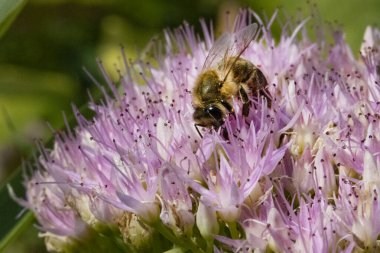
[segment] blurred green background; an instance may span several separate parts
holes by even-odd
[[[55,128],[61,128],[63,124],[62,111],[71,116],[71,103],[81,106],[88,101],[87,90],[97,93],[93,84],[83,70],[85,66],[98,80],[102,80],[96,65],[96,57],[100,58],[105,62],[106,68],[111,70],[120,57],[120,43],[126,46],[128,56],[135,57],[137,48],[142,50],[152,36],[159,35],[164,28],[176,28],[185,20],[199,29],[199,18],[213,19],[217,26],[223,22],[224,14],[227,10],[234,12],[240,7],[251,7],[259,13],[272,14],[274,9],[282,6],[282,11],[292,16],[300,8],[307,17],[309,5],[298,1],[279,1],[251,0],[228,1],[210,0],[206,1],[196,0],[146,0],[142,1],[102,0],[29,0],[15,21],[0,40],[0,185],[4,184],[9,176],[19,167],[22,160],[28,158],[34,147],[34,139],[41,139],[45,142],[52,136],[45,122],[49,122]],[[336,20],[342,24],[348,41],[357,55],[366,25],[375,25],[380,23],[380,1],[376,0],[323,0],[316,1],[322,20],[332,21]],[[18,238],[24,243],[15,243],[5,252],[44,252],[41,240],[36,240],[37,234],[36,229],[32,228]]]

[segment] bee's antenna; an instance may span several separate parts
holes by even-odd
[[[203,140],[203,137],[200,131],[199,132],[198,124],[194,124],[195,127],[198,133]]]

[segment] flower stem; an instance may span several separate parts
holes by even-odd
[[[202,249],[197,246],[190,238],[186,240],[182,239],[184,238],[179,238],[173,235],[171,231],[160,221],[153,224],[152,225],[153,229],[154,228],[160,233],[167,239],[173,243],[173,245],[177,245],[181,247],[181,248],[188,249],[195,253],[205,253]]]
[[[207,253],[212,253],[213,251],[213,246],[214,244],[213,243],[214,239],[209,239],[211,240],[207,240]]]
[[[236,223],[234,222],[229,222],[228,224],[227,222],[231,236],[232,239],[238,239],[239,237],[239,233],[237,229]]]
[[[29,210],[16,224],[13,228],[5,237],[0,240],[0,252],[4,252],[2,251],[21,234],[35,222],[35,218],[33,213]]]

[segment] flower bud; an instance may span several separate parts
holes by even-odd
[[[196,223],[199,230],[203,238],[207,240],[213,239],[213,235],[217,234],[219,231],[219,226],[215,210],[214,210],[208,206],[204,205],[200,200],[199,204],[198,209],[196,216]]]

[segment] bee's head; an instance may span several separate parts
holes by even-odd
[[[194,120],[196,125],[211,128],[209,127],[214,127],[214,129],[218,129],[224,122],[224,114],[225,114],[220,108],[215,105],[210,105],[206,107],[205,108],[197,107],[194,112],[193,117]]]

